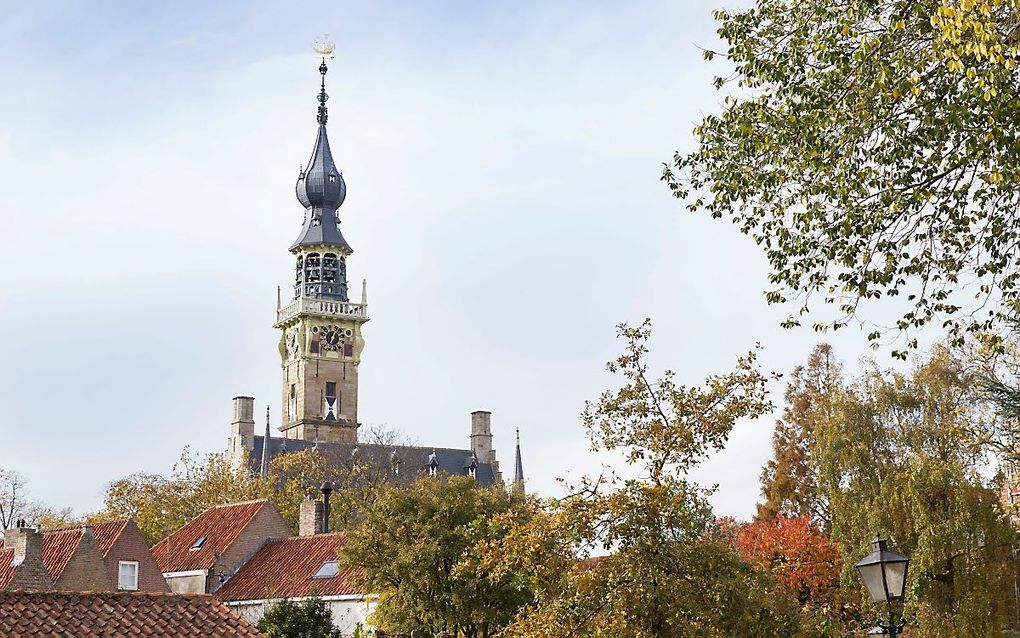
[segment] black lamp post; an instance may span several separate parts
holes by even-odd
[[[872,542],[873,551],[855,564],[874,603],[887,603],[888,621],[879,619],[876,627],[868,633],[875,636],[884,634],[894,637],[902,633],[906,620],[901,618],[897,623],[892,603],[903,600],[908,567],[910,559],[888,550],[886,540],[877,535]]]

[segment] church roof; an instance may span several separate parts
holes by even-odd
[[[482,485],[491,486],[496,482],[491,464],[478,462],[470,449],[459,449],[396,445],[328,443],[270,437],[268,456],[270,460],[280,453],[295,452],[315,448],[333,465],[350,465],[356,448],[361,461],[383,468],[391,468],[395,460],[400,466],[400,477],[405,477],[409,480],[426,471],[430,463],[430,455],[435,454],[439,472],[452,475],[468,475],[472,462],[476,463],[475,478]],[[255,436],[249,459],[249,466],[253,472],[258,472],[260,468],[265,437]]]

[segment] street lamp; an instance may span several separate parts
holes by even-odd
[[[905,619],[896,622],[892,603],[903,600],[908,567],[910,559],[888,550],[886,540],[877,535],[872,542],[873,551],[855,564],[874,603],[886,602],[888,610],[888,621],[879,620],[876,628],[868,633],[878,633],[874,630],[882,629],[887,635],[894,637],[901,633],[905,623]]]

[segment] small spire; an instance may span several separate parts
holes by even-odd
[[[260,476],[264,477],[267,476],[269,460],[270,432],[270,408],[267,403],[266,412],[266,417],[265,430],[262,451],[262,455],[260,467]]]
[[[361,301],[361,305],[367,305],[367,279],[363,279],[362,286]]]
[[[512,487],[513,493],[523,495],[524,491],[524,477],[521,454],[519,427],[516,431],[516,439],[515,466]]]

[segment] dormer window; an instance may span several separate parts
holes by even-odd
[[[190,546],[189,551],[197,551],[203,546],[207,539],[207,537],[203,536],[194,541],[194,543]]]
[[[332,578],[337,575],[338,571],[337,561],[325,561],[320,567],[316,573],[311,577],[314,579],[321,579]]]
[[[472,479],[476,478],[476,474],[477,468],[473,466],[472,466],[468,468],[468,471],[469,475]]]

